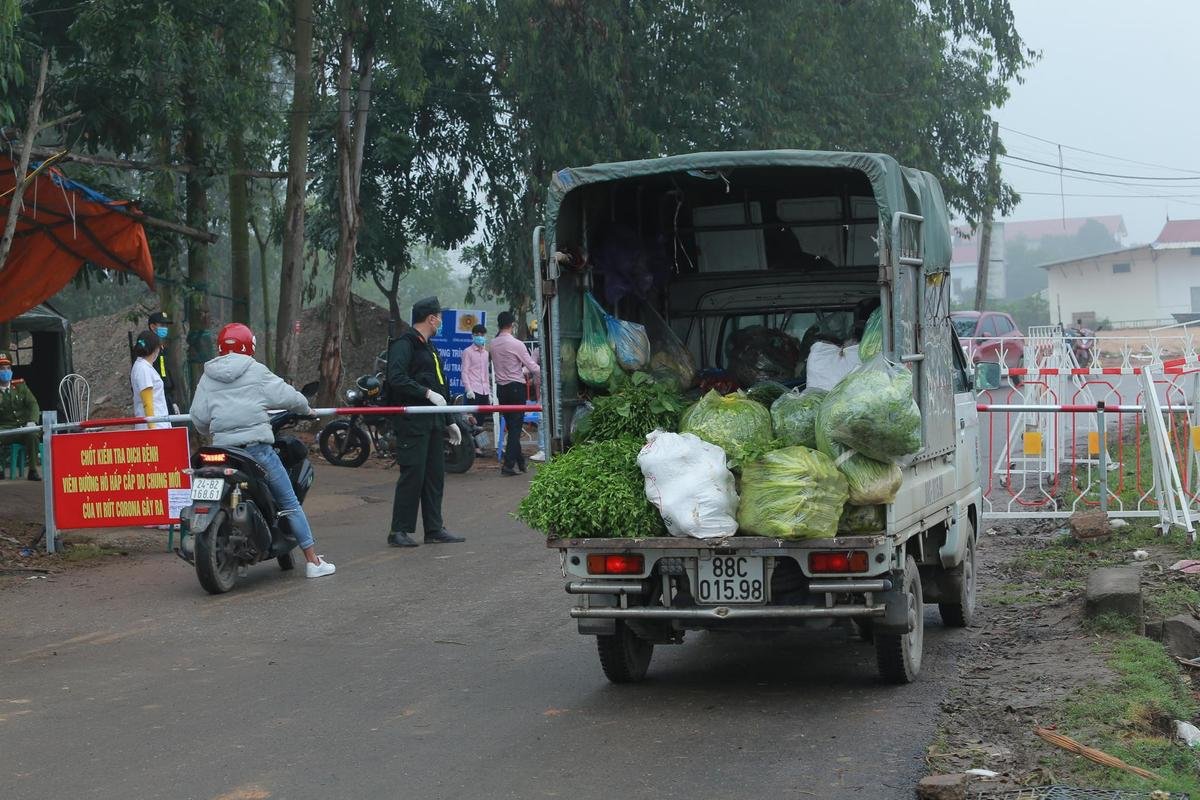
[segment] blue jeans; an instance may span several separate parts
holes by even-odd
[[[286,514],[290,528],[296,537],[301,548],[306,549],[313,546],[314,542],[310,526],[292,487],[290,479],[276,452],[269,444],[257,443],[246,445],[245,449],[266,469],[268,485],[274,498],[278,505],[281,516]]]

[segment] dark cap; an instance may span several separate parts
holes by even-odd
[[[431,315],[442,313],[442,308],[440,302],[436,296],[432,296],[416,301],[412,308],[412,323],[422,321]]]
[[[166,313],[159,311],[160,312],[155,312],[149,315],[148,320],[149,325],[161,324],[164,325],[170,325],[171,321]]]

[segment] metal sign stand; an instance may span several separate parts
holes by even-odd
[[[53,554],[56,550],[57,529],[54,513],[53,490],[53,469],[52,440],[54,427],[57,422],[57,411],[50,410],[42,412],[43,444],[43,451],[44,455],[42,464],[44,499],[45,538],[47,554]]]

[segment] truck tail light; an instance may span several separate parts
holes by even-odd
[[[814,552],[809,554],[809,569],[813,574],[844,573],[859,573],[867,571],[869,562],[867,551],[843,551],[841,552]]]
[[[640,555],[608,554],[589,554],[587,558],[587,569],[589,574],[596,575],[640,575],[644,570],[644,557]]]

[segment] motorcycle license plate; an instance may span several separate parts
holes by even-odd
[[[698,563],[697,601],[702,604],[761,603],[765,601],[763,558],[747,556],[717,556],[710,559],[701,558]]]
[[[193,478],[191,488],[191,500],[214,501],[219,501],[222,496],[224,484],[223,480],[219,479]]]

